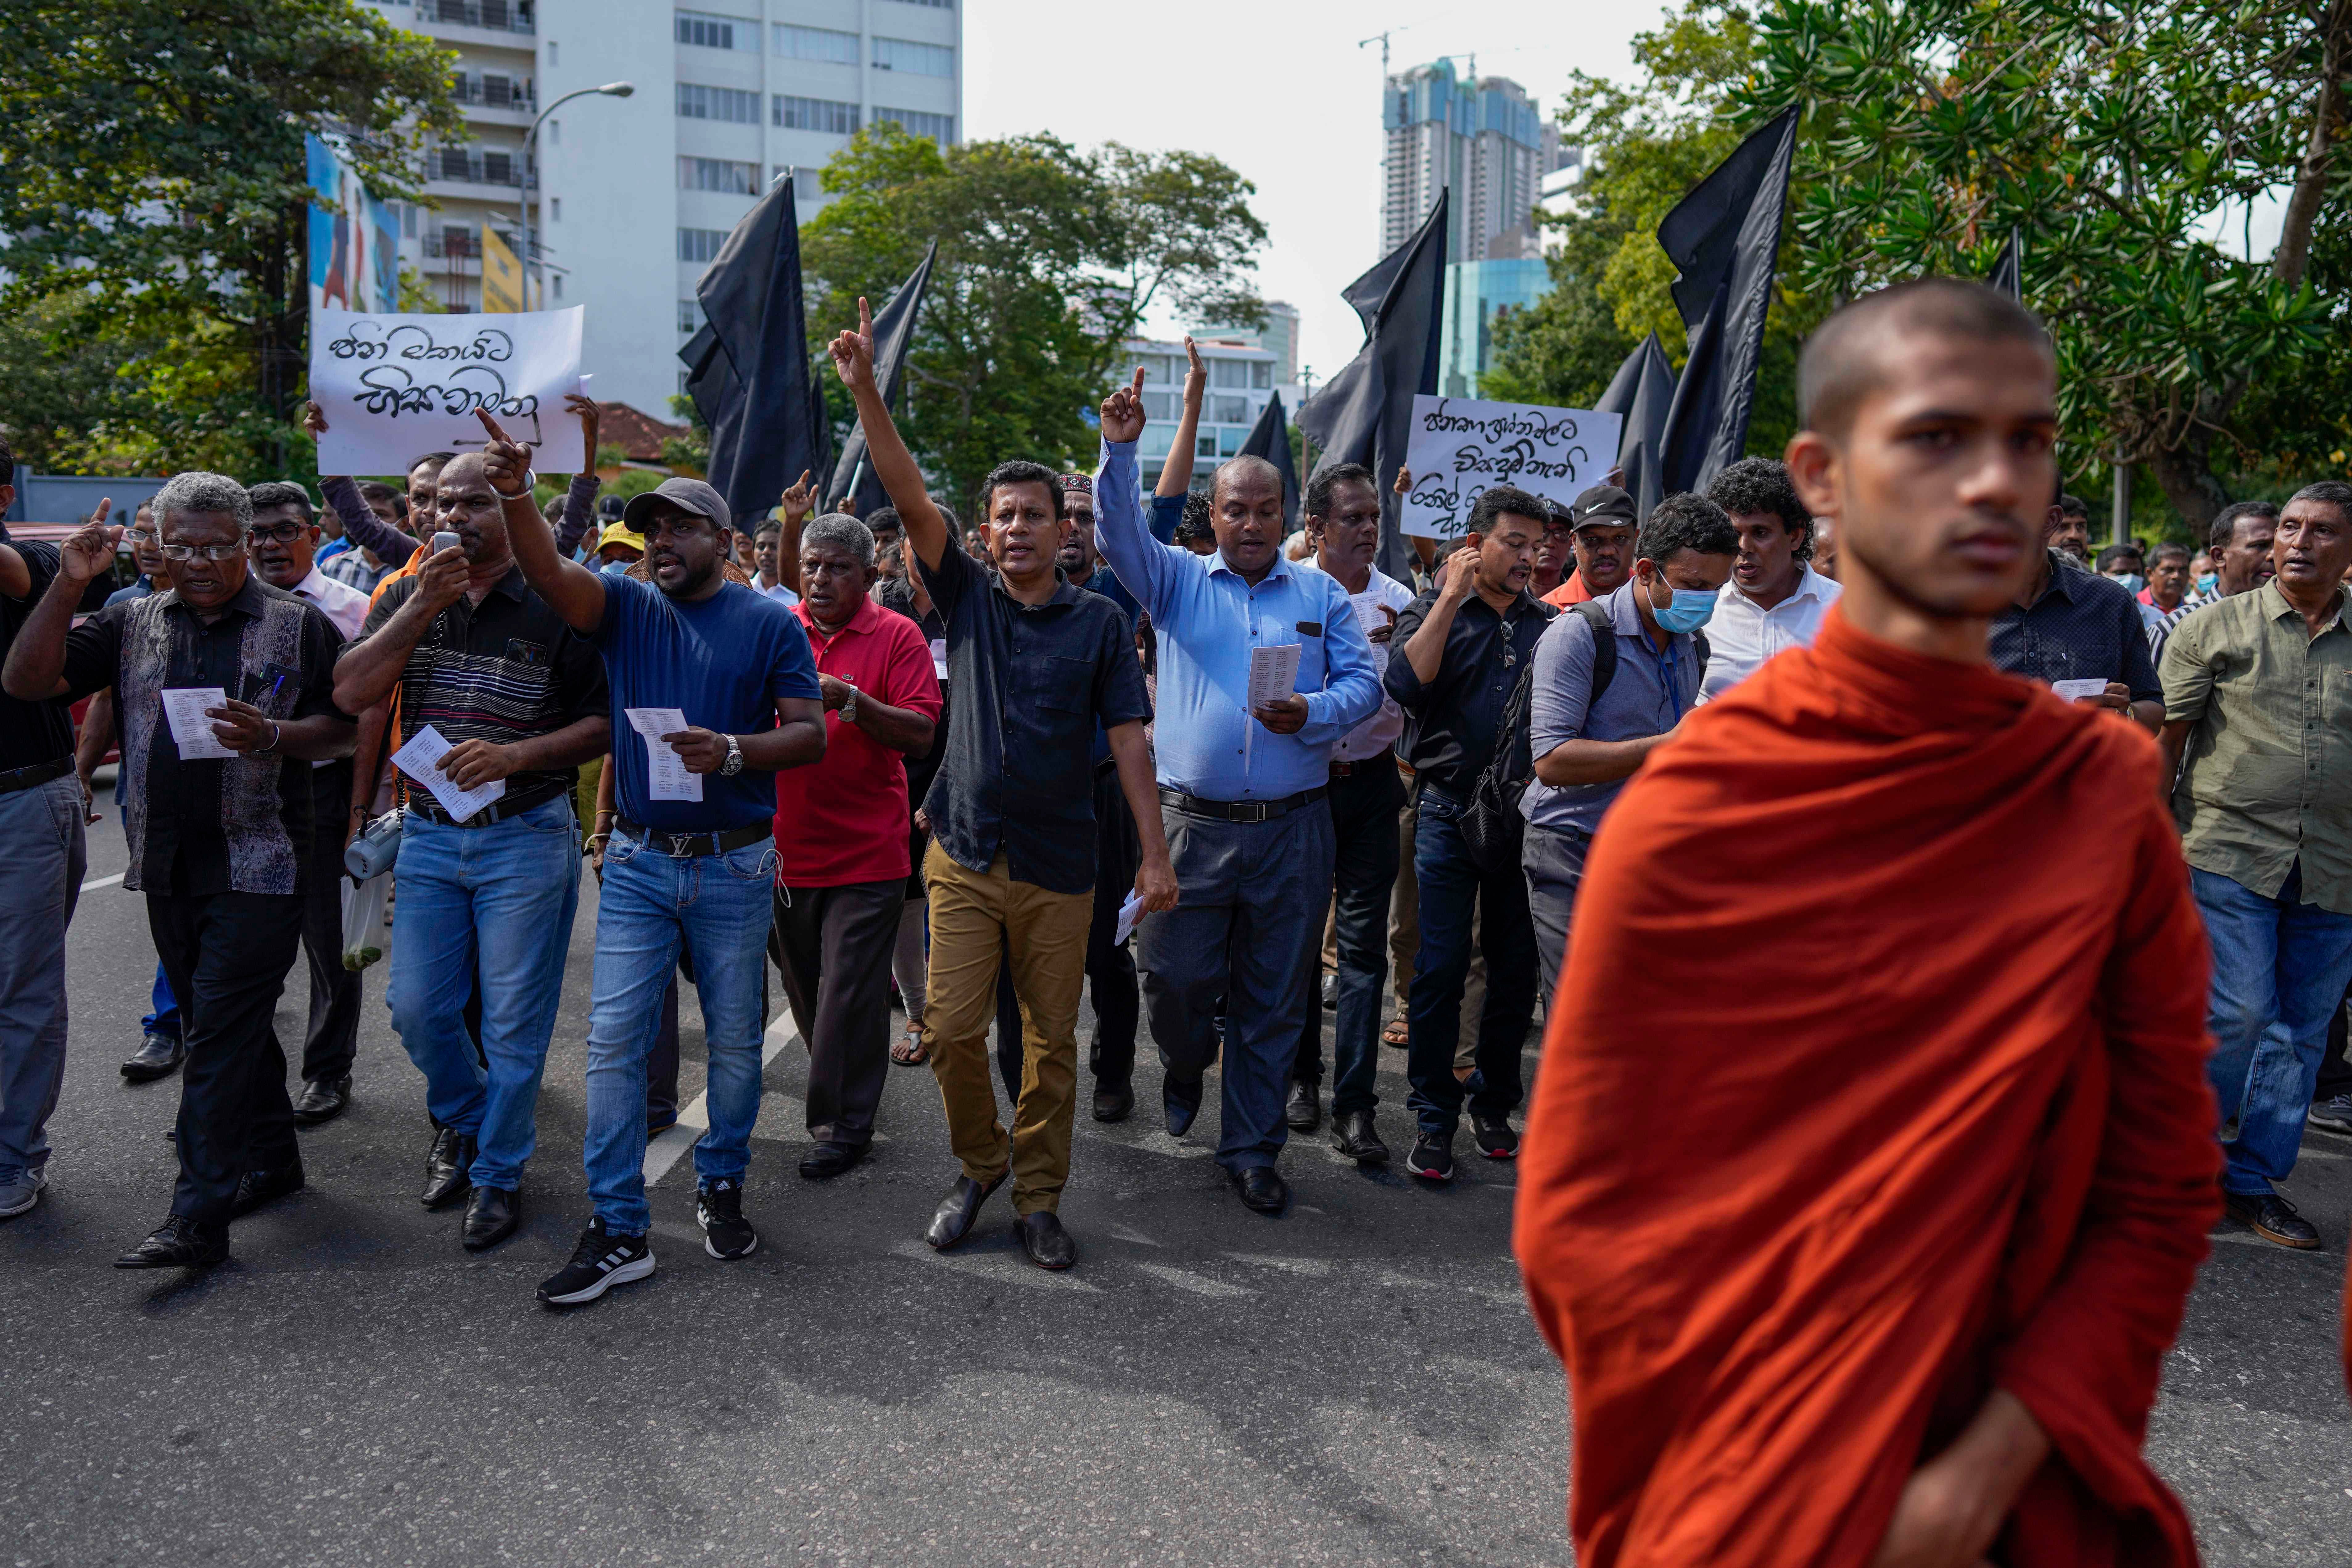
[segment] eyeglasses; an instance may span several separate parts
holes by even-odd
[[[126,530],[125,538],[136,544],[154,544],[160,537],[159,531],[153,528],[142,528],[133,526]]]
[[[215,563],[228,561],[244,553],[246,546],[242,542],[232,544],[220,544],[206,546],[191,546],[173,544],[160,545],[160,553],[169,562],[185,562],[199,558]]]
[[[311,525],[292,521],[289,521],[268,527],[256,526],[249,531],[248,539],[254,542],[268,542],[289,543],[309,531]]]

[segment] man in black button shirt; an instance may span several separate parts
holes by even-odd
[[[431,729],[450,744],[439,772],[466,790],[504,780],[504,795],[457,822],[420,782],[403,778],[409,812],[400,850],[390,998],[395,1028],[425,1082],[436,1131],[420,1201],[432,1209],[468,1194],[460,1239],[472,1251],[495,1245],[518,1225],[520,1176],[535,1143],[535,1105],[578,903],[580,854],[570,794],[578,763],[604,755],[611,741],[608,685],[597,650],[528,586],[511,553],[500,500],[489,485],[480,453],[462,453],[443,467],[425,532],[454,531],[459,543],[385,588],[336,667],[337,700],[355,712],[394,697],[404,739]],[[479,1059],[460,1012],[478,980],[482,1005]]]
[[[1419,1135],[1405,1164],[1410,1173],[1435,1181],[1452,1177],[1451,1148],[1465,1090],[1454,1069],[1475,902],[1479,917],[1488,985],[1475,1059],[1482,1085],[1471,1107],[1480,1151],[1494,1160],[1515,1157],[1517,1141],[1507,1118],[1522,1099],[1521,1055],[1537,991],[1537,952],[1526,885],[1516,849],[1482,871],[1466,854],[1460,821],[1495,751],[1503,712],[1554,612],[1525,592],[1547,519],[1541,500],[1511,487],[1495,487],[1474,502],[1465,543],[1447,559],[1441,585],[1422,594],[1397,621],[1383,683],[1408,716],[1399,752],[1416,773],[1420,796],[1414,856],[1420,941],[1410,993],[1408,1072]]]
[[[73,736],[68,704],[47,698],[28,702],[0,696],[0,1219],[30,1211],[44,1186],[49,1151],[44,1128],[58,1097],[67,1042],[64,942],[86,867],[83,794],[72,768]],[[5,651],[58,573],[58,551],[47,543],[9,542],[0,528],[0,651]],[[0,442],[0,513],[14,502],[14,454]]]
[[[2163,723],[2164,701],[2139,607],[2133,593],[2118,583],[2087,571],[2059,547],[2044,547],[2035,574],[2014,603],[1992,619],[1990,655],[1998,668],[2055,686],[2065,681],[2101,683],[2098,689],[2060,688],[2076,702],[2126,713],[2154,732]]]
[[[916,569],[946,621],[953,700],[944,763],[926,803],[935,838],[925,860],[932,938],[924,1035],[963,1173],[936,1212],[925,1239],[940,1249],[963,1240],[985,1198],[1012,1175],[1023,1248],[1041,1268],[1068,1268],[1077,1253],[1055,1213],[1068,1173],[1076,1081],[1076,1021],[1097,868],[1090,742],[1097,721],[1107,732],[1124,795],[1141,832],[1141,868],[1134,883],[1147,910],[1173,907],[1178,890],[1162,833],[1143,722],[1150,711],[1129,622],[1108,598],[1071,586],[1055,563],[1068,525],[1055,473],[1034,462],[1001,465],[982,490],[993,571],[960,550],[895,428],[873,378],[871,320],[861,299],[859,330],[839,334],[830,353],[856,405],[876,470],[902,519]],[[1024,1070],[1010,1140],[998,1120],[985,1036],[993,1013],[1000,957],[1008,948],[1024,1024]]]
[[[124,886],[147,893],[151,928],[185,1020],[187,1052],[177,1131],[180,1173],[169,1218],[117,1267],[206,1266],[225,1259],[230,1218],[304,1184],[273,1012],[299,944],[308,879],[335,870],[312,865],[310,762],[350,755],[356,727],[332,702],[332,668],[341,638],[318,609],[249,575],[245,543],[252,510],[243,485],[225,476],[194,471],[174,477],[152,500],[173,590],[107,608],[78,629],[70,621],[86,584],[110,566],[120,529],[92,523],[66,541],[58,574],[10,648],[0,682],[11,696],[71,699],[114,687],[126,789],[123,817],[131,851]]]

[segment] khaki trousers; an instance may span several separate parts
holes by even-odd
[[[1003,853],[983,875],[952,861],[934,839],[923,857],[932,935],[922,1032],[949,1122],[952,1150],[971,1180],[985,1184],[1013,1166],[1014,1208],[1018,1214],[1054,1210],[1068,1177],[1076,1082],[1076,1030],[1093,894],[1060,894],[1011,879]],[[1022,1080],[1010,1139],[999,1120],[987,1037],[994,1015],[1000,959],[1008,954],[1024,1026]]]

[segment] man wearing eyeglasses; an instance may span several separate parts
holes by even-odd
[[[64,542],[58,572],[9,648],[0,688],[20,700],[73,698],[113,687],[123,734],[128,889],[146,893],[151,928],[186,1020],[186,1054],[176,1140],[180,1171],[169,1217],[116,1265],[128,1268],[212,1266],[226,1258],[228,1221],[305,1184],[273,1015],[299,941],[310,880],[334,868],[313,865],[312,762],[350,756],[356,727],[333,703],[332,671],[341,639],[332,623],[311,605],[254,579],[247,550],[253,507],[242,484],[225,476],[192,471],[170,480],[152,501],[171,591],[109,608],[75,628],[72,614],[90,579],[111,568],[117,530],[94,521]]]

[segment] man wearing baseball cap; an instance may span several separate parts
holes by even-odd
[[[1601,484],[1580,492],[1569,510],[1573,529],[1574,574],[1544,597],[1544,603],[1561,607],[1606,596],[1620,588],[1632,577],[1639,518],[1633,500],[1624,489]]]
[[[624,521],[644,538],[649,582],[598,573],[563,558],[530,499],[527,453],[486,416],[488,476],[502,500],[514,554],[532,589],[603,652],[609,683],[617,819],[605,852],[589,1028],[584,1162],[594,1214],[571,1261],[538,1289],[548,1306],[581,1305],[654,1270],[644,1178],[647,1054],[659,1026],[662,996],[684,942],[691,946],[706,1026],[709,1127],[697,1147],[697,1215],[712,1258],[747,1257],[758,1241],[740,1207],[749,1140],[761,1099],[763,974],[771,921],[776,772],[818,761],[826,749],[823,700],[807,635],[792,611],[723,575],[730,513],[717,491],[699,480],[675,477],[629,500]]]

